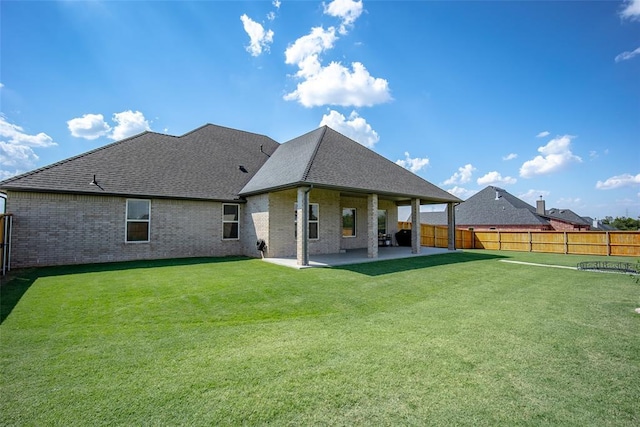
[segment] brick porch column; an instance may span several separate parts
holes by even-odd
[[[420,199],[416,198],[417,199],[412,199],[411,204],[412,231],[411,235],[412,251],[413,254],[418,254],[421,252],[420,237],[421,230],[420,215]]]
[[[378,258],[378,194],[368,194],[368,222],[368,258]]]
[[[309,266],[308,242],[309,232],[308,228],[309,206],[309,198],[308,194],[311,188],[299,187],[297,194],[297,229],[296,248],[297,264],[303,266]]]

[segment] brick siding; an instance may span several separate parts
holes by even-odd
[[[151,199],[150,243],[125,243],[125,214],[127,198],[119,197],[17,192],[8,192],[7,211],[14,214],[14,223],[12,237],[12,266],[17,268],[35,266],[93,263],[146,259],[239,255],[244,254],[239,240],[222,240],[222,204],[217,202]],[[240,205],[241,216],[244,207]],[[243,227],[242,222],[240,226],[241,234]]]

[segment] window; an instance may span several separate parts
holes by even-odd
[[[239,204],[223,204],[223,239],[234,240],[239,239]]]
[[[149,242],[150,238],[150,200],[144,200],[130,199],[126,201],[126,242]]]
[[[352,208],[343,208],[342,213],[342,237],[356,237],[356,209]]]
[[[310,203],[309,206],[308,229],[309,231],[309,239],[315,240],[319,239],[319,204],[315,203]],[[298,207],[297,203],[294,204],[295,226],[295,236],[297,240],[297,213]]]
[[[387,211],[385,210],[378,210],[378,233],[381,234],[386,235],[387,233]]]

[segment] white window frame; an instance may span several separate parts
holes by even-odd
[[[320,240],[320,227],[319,220],[320,216],[319,209],[319,203],[309,203],[309,213],[313,212],[312,211],[312,206],[314,205],[318,208],[316,209],[317,215],[317,219],[314,220],[308,219],[308,226],[313,223],[317,224],[316,225],[317,233],[317,237],[309,237],[309,240]],[[297,214],[298,206],[296,201],[294,204],[294,235],[297,239]],[[309,233],[312,228],[308,227]]]
[[[222,203],[222,239],[226,241],[236,241],[240,239],[240,204],[226,203]],[[237,219],[231,221],[225,219],[225,206],[235,206],[237,210]],[[225,237],[225,224],[237,224],[237,237]]]
[[[342,210],[342,216],[341,214],[342,222],[342,237],[345,238],[353,238],[357,237],[357,208],[343,207]],[[344,232],[345,229],[344,224],[344,215],[347,210],[352,212],[353,218],[353,225],[352,234],[350,235],[345,235]]]
[[[150,227],[151,211],[151,199],[126,199],[125,206],[125,243],[130,244],[149,243],[150,241],[151,225]],[[148,202],[148,218],[144,219],[129,219],[129,202]],[[129,235],[128,231],[129,227],[129,223],[147,223],[147,240],[128,240]]]

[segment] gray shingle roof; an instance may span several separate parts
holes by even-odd
[[[281,145],[263,167],[241,191],[240,195],[249,195],[278,189],[291,188],[304,184],[350,192],[369,193],[407,198],[417,198],[435,203],[460,202],[458,198],[452,195],[356,142],[328,127],[324,126]]]
[[[561,209],[553,208],[546,211],[546,216],[566,222],[577,225],[591,226],[593,221],[589,222],[575,213],[569,209]]]
[[[548,221],[536,214],[536,209],[532,206],[502,189],[494,186],[489,186],[471,197],[456,209],[456,223],[460,225],[496,225],[533,226],[548,225]]]
[[[267,153],[272,154],[280,144],[265,136],[209,124],[179,137],[147,132],[97,149],[31,172],[8,179],[0,182],[0,189],[21,191],[41,191],[71,193],[90,193],[135,196],[219,200],[226,201],[237,199],[239,192],[268,158],[260,149],[261,144]],[[102,189],[89,184],[94,176]],[[243,166],[247,172],[240,171],[239,166]]]
[[[505,226],[509,225],[516,226],[532,226],[549,225],[548,221],[536,214],[536,209],[530,205],[500,188],[492,186],[488,186],[468,199],[463,203],[456,207],[455,219],[457,226],[469,226],[480,225],[489,226],[500,225]],[[436,225],[446,225],[446,212],[427,212],[421,213],[421,222]]]

